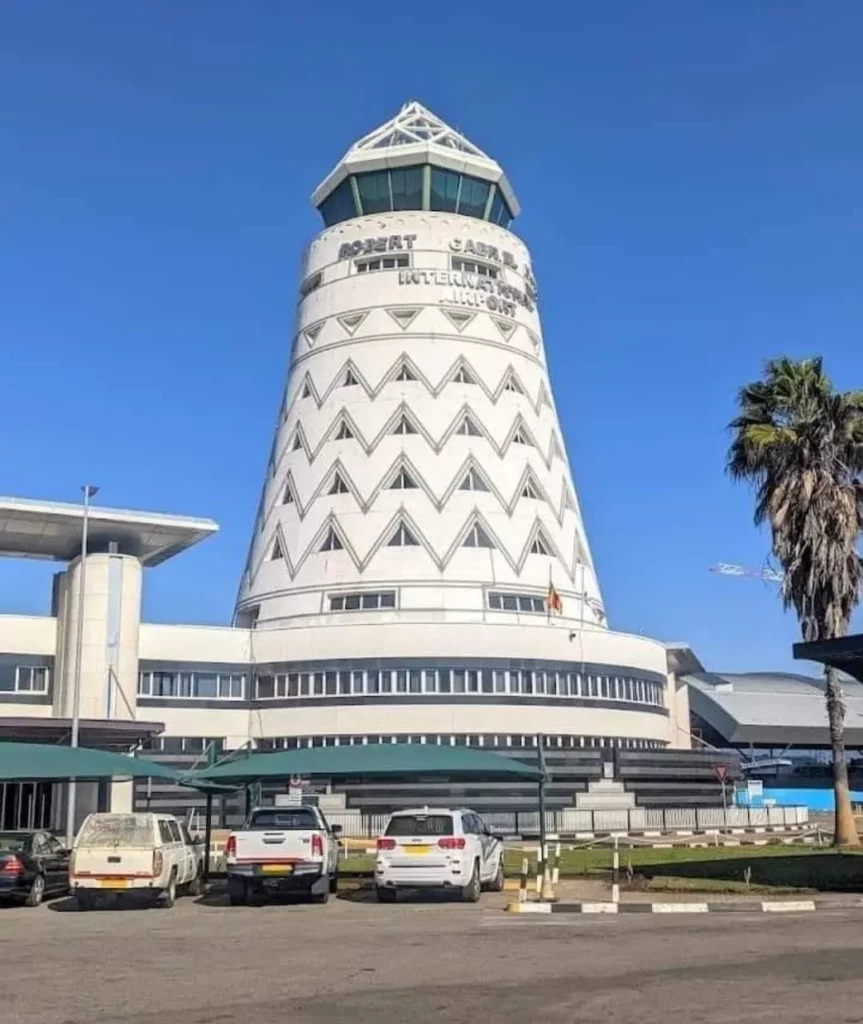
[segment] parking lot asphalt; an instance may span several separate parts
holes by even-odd
[[[180,900],[173,909],[107,910],[79,914],[68,899],[34,909],[0,907],[0,1020],[5,1024],[248,1024],[346,1024],[380,1024],[381,1020],[518,1021],[665,1024],[670,1018],[716,1024],[747,1019],[761,1024],[863,1020],[863,915],[859,909],[797,914],[593,918],[562,916],[534,919],[503,914],[504,896],[485,895],[478,906],[431,899],[376,905],[365,892],[332,899],[327,907],[293,904],[230,908],[222,896]]]

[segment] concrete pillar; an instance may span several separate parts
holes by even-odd
[[[131,556],[112,553],[88,554],[83,612],[83,633],[81,673],[80,714],[81,719],[135,718],[142,578],[142,567],[138,559]],[[54,716],[69,718],[73,716],[77,641],[78,643],[80,558],[72,563],[59,582],[55,592],[58,620],[58,653],[54,694]]]

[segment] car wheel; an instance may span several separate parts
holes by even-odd
[[[169,909],[173,907],[176,901],[177,894],[176,875],[172,874],[169,881],[168,886],[161,894],[157,902],[162,908]]]
[[[203,881],[199,872],[192,881],[187,884],[186,891],[187,895],[194,897],[197,897],[201,895],[203,890]]]
[[[228,892],[229,898],[229,905],[234,906],[246,905],[249,901],[248,885],[244,883],[240,886],[229,886]]]
[[[30,907],[35,907],[40,905],[45,894],[45,879],[43,875],[37,874],[32,883],[25,899],[25,906]]]
[[[481,884],[479,862],[475,860],[471,877],[467,885],[462,890],[461,895],[464,902],[470,902],[474,903],[479,901],[481,892]]]
[[[493,892],[499,892],[503,891],[505,882],[503,858],[501,855],[496,872],[496,873],[489,886],[489,890]]]
[[[325,904],[329,901],[330,891],[328,887],[324,892],[314,893],[311,895],[311,899],[314,904]]]
[[[76,904],[79,911],[90,911],[94,909],[95,905],[95,898],[93,894],[86,890],[78,890],[75,895]]]
[[[395,903],[397,899],[397,891],[393,888],[389,888],[384,886],[380,886],[376,888],[377,901],[383,903]]]

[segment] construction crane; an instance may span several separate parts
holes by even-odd
[[[782,584],[784,580],[784,573],[768,566],[756,569],[729,563],[719,563],[710,567],[710,571],[723,575],[729,576],[753,578],[760,579],[766,582]]]

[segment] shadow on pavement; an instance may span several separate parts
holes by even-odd
[[[679,860],[657,865],[640,865],[635,869],[637,874],[647,878],[670,876],[684,878],[697,878],[760,885],[829,891],[863,891],[863,854],[826,851],[808,851],[800,854],[778,855],[757,854],[730,858]]]

